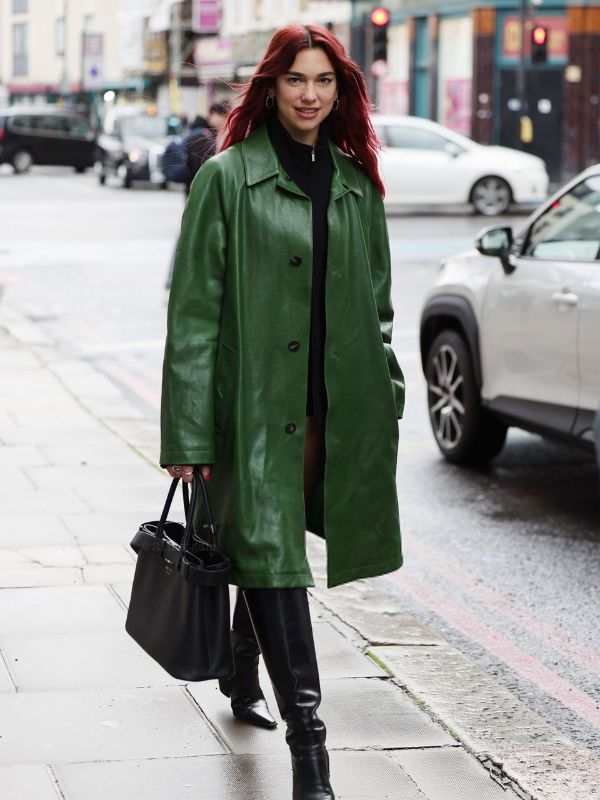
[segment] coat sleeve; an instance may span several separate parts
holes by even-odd
[[[219,333],[226,261],[226,195],[218,159],[209,159],[198,172],[192,184],[190,194],[183,215],[180,235],[176,249],[167,316],[167,332],[163,363],[161,409],[161,466],[176,464],[211,464],[215,462],[213,383],[216,352]]]
[[[405,398],[405,382],[403,374],[391,345],[394,311],[391,296],[391,262],[388,230],[383,200],[376,186],[369,181],[371,194],[369,239],[371,275],[383,343],[393,387],[398,420],[403,417]]]

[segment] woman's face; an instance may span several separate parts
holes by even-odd
[[[278,115],[280,120],[292,137],[303,143],[313,145],[317,142],[319,124],[328,116],[337,97],[337,84],[334,68],[323,48],[316,47],[302,49],[298,53],[294,62],[286,73],[277,77],[274,87],[268,90],[269,95],[275,97]]]

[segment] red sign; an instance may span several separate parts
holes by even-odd
[[[548,38],[548,59],[561,59],[566,60],[568,56],[568,31],[566,18],[559,16],[540,16],[536,15],[535,20],[531,20],[527,23],[525,41],[525,56],[530,57],[531,45],[530,32],[535,28],[536,32],[545,30]],[[521,22],[519,17],[512,16],[504,18],[502,48],[503,56],[508,59],[516,59],[520,58],[521,38]],[[544,44],[542,39],[538,44]]]

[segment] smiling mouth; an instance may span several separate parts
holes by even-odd
[[[318,113],[319,109],[317,108],[296,108],[296,112],[310,116],[315,114]]]

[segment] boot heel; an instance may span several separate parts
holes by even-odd
[[[231,697],[232,687],[233,681],[231,677],[227,678],[219,678],[218,680],[219,688],[222,694],[229,698]]]

